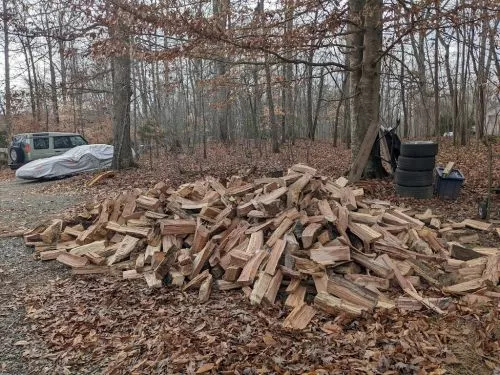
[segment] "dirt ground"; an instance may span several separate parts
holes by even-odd
[[[150,290],[138,280],[131,282],[101,277],[72,277],[65,267],[55,262],[42,262],[34,259],[32,250],[25,247],[20,238],[0,238],[0,371],[1,375],[46,374],[154,374],[203,373],[222,374],[341,374],[500,374],[498,351],[500,337],[499,312],[496,308],[467,307],[454,305],[446,317],[439,317],[428,311],[403,314],[396,311],[380,312],[354,320],[341,315],[336,317],[318,313],[306,330],[297,333],[283,329],[281,324],[287,312],[283,305],[261,308],[252,307],[240,291],[225,293],[215,292],[207,304],[198,305],[196,294],[186,293],[167,287],[160,290]],[[68,183],[63,180],[38,184],[17,182],[8,177],[0,185],[0,232],[32,227],[38,223],[83,202],[120,187],[119,181],[126,183],[127,179],[110,180],[93,189],[83,188],[89,176],[79,176]],[[155,182],[159,179],[152,170],[145,183]],[[376,189],[387,189],[382,182]],[[135,174],[134,181],[142,181]]]

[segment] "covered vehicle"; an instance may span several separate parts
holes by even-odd
[[[89,145],[84,145],[75,147],[60,155],[55,156],[30,162],[17,169],[16,174],[17,178],[33,180],[34,179],[48,179],[62,177],[78,173],[83,172],[107,168],[111,167],[113,155],[113,146],[104,144],[93,144]]]

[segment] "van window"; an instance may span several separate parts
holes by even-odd
[[[58,137],[53,137],[54,149],[68,149],[72,147],[70,137],[68,136],[56,136]]]
[[[86,145],[88,144],[86,140],[80,136],[71,136],[69,137],[71,142],[71,147],[81,146],[82,145]]]
[[[36,150],[44,149],[48,149],[49,147],[49,138],[47,137],[35,137],[37,138],[33,138],[33,148]]]

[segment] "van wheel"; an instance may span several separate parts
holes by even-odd
[[[22,163],[24,160],[24,155],[23,151],[20,148],[14,147],[10,149],[9,154],[10,158],[13,163]]]

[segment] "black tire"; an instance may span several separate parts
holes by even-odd
[[[408,197],[412,197],[420,199],[427,199],[432,198],[433,194],[433,186],[413,187],[411,187],[403,186],[395,184],[395,189],[397,193],[399,196]]]
[[[402,186],[417,187],[430,186],[433,182],[433,171],[409,171],[397,169],[395,175],[395,183]]]
[[[430,141],[408,141],[410,142],[405,142],[401,144],[401,148],[400,155],[408,157],[431,157],[436,155],[438,151],[438,144],[434,142]]]
[[[19,164],[23,162],[24,160],[24,155],[23,150],[17,147],[11,147],[9,151],[9,156],[11,160],[14,164]]]
[[[422,158],[411,157],[399,156],[397,164],[398,164],[398,168],[403,170],[410,171],[433,171],[435,166],[435,156],[429,157],[420,157]]]

